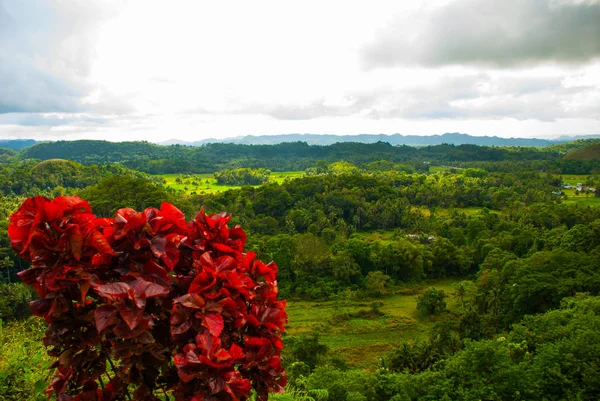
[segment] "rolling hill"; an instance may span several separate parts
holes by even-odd
[[[585,161],[596,160],[600,160],[600,143],[596,143],[577,150],[571,152],[566,155],[564,159],[572,160]]]

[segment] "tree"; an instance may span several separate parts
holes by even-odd
[[[382,272],[377,270],[369,272],[365,280],[365,284],[364,284],[366,292],[371,296],[376,297],[383,296],[386,292],[386,286],[390,279],[390,277]]]
[[[422,313],[430,315],[434,314],[438,314],[445,310],[446,306],[445,298],[446,296],[443,290],[437,290],[433,287],[431,287],[417,298],[417,309],[421,311]]]
[[[302,336],[297,338],[291,339],[288,351],[295,360],[303,362],[309,366],[311,370],[315,368],[319,360],[323,358],[326,355],[329,348],[324,344],[319,341],[319,333],[315,333],[310,336]]]
[[[136,209],[143,209],[149,207],[159,207],[162,202],[171,200],[171,197],[166,190],[154,184],[147,179],[128,176],[113,176],[101,180],[96,184],[78,192],[80,196],[88,200],[92,208],[101,216],[110,216],[118,209],[126,207],[130,207]]]

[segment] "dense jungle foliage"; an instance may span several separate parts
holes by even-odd
[[[33,295],[15,281],[26,264],[12,253],[6,232],[7,218],[27,195],[77,194],[89,200],[96,215],[109,216],[122,207],[143,208],[171,201],[189,216],[203,204],[209,213],[227,211],[248,232],[248,249],[257,252],[259,259],[277,261],[280,296],[293,303],[311,302],[340,309],[325,326],[314,324],[308,332],[287,335],[283,358],[289,377],[287,392],[273,400],[316,399],[341,401],[436,400],[594,400],[600,392],[597,375],[600,365],[600,201],[593,192],[564,190],[565,174],[581,174],[575,179],[588,187],[599,184],[599,161],[564,160],[564,154],[583,144],[546,149],[438,145],[424,148],[394,147],[387,144],[342,144],[320,147],[297,143],[272,146],[210,145],[195,148],[179,146],[163,147],[146,143],[74,142],[42,143],[18,152],[6,151],[0,157],[0,265],[3,283],[0,287],[0,314],[3,321],[2,343],[7,356],[0,357],[0,393],[10,400],[40,399],[32,385],[46,379],[14,348],[23,342],[34,356],[39,350],[19,332],[39,339],[44,327],[27,319],[26,303]],[[305,170],[304,175],[278,183],[238,182],[246,185],[220,192],[188,195],[165,186],[162,177],[148,174],[215,172],[225,169],[244,169],[251,176],[266,168],[273,171]],[[382,344],[377,363],[358,366],[346,359],[343,351],[354,346],[325,344],[329,331],[356,321],[363,325],[394,323],[400,339],[392,344]],[[386,302],[414,294],[411,316],[429,329],[415,338],[403,336],[410,324],[391,320]],[[342,313],[344,304],[354,302],[365,307]],[[439,280],[452,282],[451,288],[439,289]],[[34,366],[45,366],[42,357]],[[290,326],[297,326],[291,313]]]
[[[584,174],[590,173],[574,172],[595,167],[594,165],[574,160],[566,161],[561,158],[569,151],[584,147],[595,140],[585,140],[572,143],[571,147],[564,144],[544,148],[522,147],[491,147],[471,145],[450,145],[446,144],[422,147],[395,146],[382,142],[369,144],[357,143],[339,143],[327,146],[309,145],[303,142],[285,143],[273,145],[208,144],[196,147],[178,145],[162,146],[144,142],[126,142],[114,143],[103,141],[82,140],[40,143],[23,149],[14,155],[12,159],[67,159],[86,164],[120,163],[128,168],[152,174],[185,173],[212,173],[216,171],[243,167],[264,168],[274,171],[297,171],[313,167],[319,159],[331,163],[343,160],[361,167],[369,163],[382,160],[395,162],[411,163],[419,169],[427,169],[427,163],[439,164],[473,162],[528,162],[540,169],[551,169],[557,173]],[[7,154],[3,159],[11,159]]]

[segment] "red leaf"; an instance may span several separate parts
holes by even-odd
[[[256,278],[263,277],[267,282],[271,284],[275,282],[278,269],[277,265],[273,262],[266,264],[259,260],[256,260],[251,267],[251,271],[252,275]]]
[[[107,327],[112,325],[118,323],[117,315],[117,311],[115,307],[110,305],[103,305],[95,310],[94,313],[96,328],[98,332],[102,331]]]
[[[236,253],[236,251],[229,246],[224,244],[218,243],[213,243],[213,248],[224,254],[231,255],[237,254]]]
[[[245,399],[250,396],[251,386],[251,382],[247,379],[243,378],[239,371],[235,371],[229,372],[225,375],[226,382],[225,391],[230,394],[233,400]]]
[[[79,283],[80,295],[80,299],[81,303],[85,303],[87,292],[88,294],[89,289],[91,286],[91,284],[89,280],[83,280]]]
[[[9,220],[8,232],[11,242],[11,246],[18,254],[22,255],[25,259],[30,260],[28,253],[28,249],[33,232],[39,222],[45,219],[44,212],[44,205],[50,201],[44,197],[27,198],[16,212],[12,214]]]
[[[176,265],[179,259],[180,252],[178,248],[179,244],[184,237],[177,234],[170,234],[165,237],[161,236],[154,237],[151,241],[151,248],[155,256],[160,258],[165,264],[169,270],[172,270]]]
[[[98,285],[94,286],[95,290],[102,296],[108,296],[120,298],[124,298],[128,296],[128,292],[130,288],[128,284],[121,282],[111,283],[102,285]]]
[[[76,196],[60,196],[45,204],[45,209],[48,220],[60,219],[71,215],[80,213],[91,214],[91,210],[88,202]]]
[[[223,329],[224,325],[223,317],[219,314],[215,313],[206,313],[204,317],[202,324],[204,327],[208,328],[210,332],[213,336],[218,337]]]
[[[191,328],[192,324],[192,320],[188,318],[183,310],[176,310],[171,312],[170,324],[171,326],[171,333],[173,336],[185,333]]]
[[[164,216],[165,220],[174,225],[181,230],[186,230],[187,225],[184,214],[175,206],[167,202],[162,202],[160,209],[161,214]]]
[[[17,273],[18,277],[26,284],[32,286],[36,291],[40,297],[45,297],[47,290],[45,286],[41,284],[38,280],[41,274],[43,273],[44,269],[32,268],[25,270]]]
[[[132,209],[128,208],[118,209],[114,222],[115,232],[115,239],[119,239],[128,235],[130,232],[139,234],[145,231],[150,231],[151,227],[147,225],[146,216],[144,213],[139,213]]]
[[[237,262],[233,257],[229,256],[223,256],[216,259],[215,263],[217,272],[222,272],[228,270],[232,270],[236,269],[237,265]]]
[[[118,307],[118,311],[123,320],[131,330],[134,330],[140,322],[143,316],[144,310],[138,308],[120,304]]]
[[[180,257],[180,253],[179,246],[182,241],[187,238],[177,234],[169,234],[167,237],[167,242],[166,251],[161,257],[161,259],[165,264],[169,270],[173,270],[177,264]]]
[[[111,401],[115,400],[123,388],[123,384],[121,379],[116,375],[114,375],[108,384],[104,387],[104,393],[105,401]]]
[[[169,292],[169,287],[166,288],[161,285],[138,278],[131,283],[131,285],[136,293],[141,296],[145,298],[150,298],[154,297],[167,295]]]
[[[140,269],[141,277],[148,281],[159,284],[165,287],[169,287],[171,284],[171,278],[168,274],[166,270],[161,267],[156,263],[152,260],[148,260]]]
[[[155,256],[160,258],[161,257],[166,253],[166,248],[167,242],[166,237],[162,236],[157,236],[151,239],[151,248]]]
[[[174,302],[179,303],[184,306],[191,308],[198,309],[203,309],[205,305],[205,299],[198,294],[192,293],[190,294],[186,294],[178,298],[174,299]]]
[[[107,239],[96,229],[92,229],[86,241],[86,245],[91,246],[100,252],[112,255],[117,255],[114,251],[110,246]]]
[[[29,302],[30,307],[34,315],[42,317],[46,315],[51,306],[52,301],[49,299],[41,298],[43,299],[40,299]]]
[[[242,266],[242,271],[246,272],[250,271],[256,257],[256,254],[253,252],[248,252],[243,255]]]
[[[213,376],[209,377],[208,382],[212,394],[215,394],[220,392],[224,390],[225,386],[225,381],[219,376]]]
[[[229,230],[229,238],[228,245],[232,248],[238,252],[243,252],[244,246],[247,240],[247,237],[243,229],[238,225],[233,228],[234,229]]]
[[[189,293],[198,293],[202,292],[211,287],[216,283],[216,278],[212,275],[207,272],[207,270],[203,270],[199,273],[198,273],[192,282],[189,289]]]
[[[69,228],[68,233],[70,244],[71,251],[74,257],[78,261],[80,261],[82,253],[83,241],[83,236],[78,226],[74,225]]]
[[[61,315],[65,312],[69,310],[69,303],[62,294],[60,294],[52,299],[51,306],[47,313],[45,317],[46,321],[49,321],[51,317],[56,317]]]
[[[229,353],[234,360],[239,360],[243,358],[245,356],[241,347],[234,343],[233,343],[230,348]]]
[[[198,346],[206,351],[206,353],[210,354],[221,347],[221,342],[219,337],[216,337],[207,332],[197,335],[195,339]]]
[[[93,255],[92,260],[92,265],[95,266],[99,266],[106,265],[110,264],[112,256],[108,254],[104,253],[97,253]]]

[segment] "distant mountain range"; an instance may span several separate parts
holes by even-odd
[[[385,135],[368,134],[354,135],[309,134],[255,135],[249,135],[219,139],[211,138],[195,141],[185,141],[174,139],[156,143],[163,146],[175,145],[200,146],[210,143],[227,143],[253,145],[271,145],[289,142],[305,142],[310,145],[329,145],[342,142],[375,143],[380,141],[389,143],[393,145],[424,146],[446,144],[460,145],[469,144],[483,146],[523,146],[542,147],[584,139],[600,138],[600,134],[592,135],[561,136],[555,139],[523,138],[503,138],[495,136],[475,136],[458,133],[446,133],[441,135],[403,135],[399,134]],[[16,139],[12,140],[0,139],[0,148],[7,148],[17,151],[44,141],[39,141],[32,139]]]
[[[503,138],[495,136],[475,136],[458,133],[446,133],[441,135],[432,135],[428,136],[395,134],[391,135],[378,135],[370,134],[352,135],[306,134],[260,135],[259,136],[251,135],[220,139],[212,138],[192,142],[173,139],[158,143],[162,145],[175,145],[199,146],[209,143],[227,143],[261,145],[269,145],[287,142],[305,142],[312,145],[329,145],[341,142],[375,143],[379,141],[386,142],[394,145],[423,146],[445,144],[452,144],[456,145],[469,144],[484,146],[529,146],[542,147],[581,139],[600,138],[600,135],[562,136],[556,139],[518,138]]]
[[[6,148],[11,149],[17,151],[26,147],[31,146],[35,144],[41,142],[31,139],[25,139],[5,140],[1,140],[0,138],[0,148]]]

